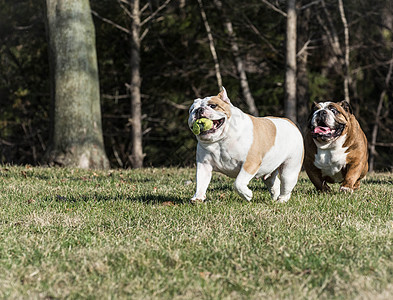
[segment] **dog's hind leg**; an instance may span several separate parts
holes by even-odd
[[[281,182],[280,189],[280,195],[277,200],[278,201],[282,203],[286,202],[290,199],[292,191],[296,184],[298,180],[299,173],[301,168],[301,163],[293,165],[294,164],[288,163],[290,164],[284,163],[279,169]]]
[[[280,194],[280,180],[278,177],[278,169],[276,169],[269,177],[265,178],[264,176],[264,181],[273,199],[273,200],[277,200]]]

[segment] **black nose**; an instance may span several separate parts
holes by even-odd
[[[197,117],[201,117],[203,113],[204,109],[205,108],[199,107],[195,112],[195,113]]]
[[[320,111],[320,113],[321,116],[326,116],[327,114],[328,113],[324,110]]]

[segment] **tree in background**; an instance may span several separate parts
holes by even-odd
[[[308,5],[303,7],[301,4],[309,1],[298,1],[296,5],[298,13],[297,20],[297,79],[296,83],[297,113],[297,122],[302,130],[307,126],[307,121],[309,113],[310,105],[309,80],[309,70],[308,61],[311,51],[309,46],[311,42],[310,29],[310,21],[312,8]]]
[[[285,116],[291,120],[296,123],[297,122],[296,87],[296,70],[297,66],[296,59],[296,46],[297,36],[296,38],[297,30],[297,21],[296,0],[287,0],[287,16],[286,39],[286,63],[285,86],[285,91],[284,112]]]
[[[203,23],[204,24],[208,39],[209,43],[210,50],[213,58],[214,63],[214,67],[217,81],[218,89],[221,90],[222,85],[223,85],[221,72],[220,70],[220,66],[214,41],[214,40],[209,22],[207,18],[204,6],[202,0],[197,0],[200,8],[200,11]]]
[[[52,128],[51,135],[51,142],[46,154],[45,161],[51,164],[84,168],[109,168],[109,163],[104,148],[101,120],[100,97],[95,41],[95,32],[88,0],[46,0],[47,26],[49,44],[51,75],[51,89],[52,107],[51,124]]]
[[[392,170],[393,102],[391,66],[392,58],[392,1],[342,0],[350,43],[345,42],[345,27],[337,0],[297,1],[297,121],[301,126],[308,115],[311,101],[345,99],[344,84],[347,77],[352,107],[368,138],[373,155],[375,170]],[[187,111],[194,98],[209,95],[217,91],[217,81],[208,39],[197,0],[171,1],[162,13],[154,14],[167,0],[153,1],[139,0],[141,16],[140,47],[140,60],[143,148],[145,166],[189,166],[195,162],[195,138],[187,127]],[[45,20],[44,9],[32,0],[0,0],[0,90],[0,159],[2,163],[39,164],[48,145],[49,135],[49,70],[46,41],[42,35]],[[242,1],[227,0],[222,2],[225,15],[217,8],[216,1],[203,1],[203,6],[211,29],[223,82],[234,104],[245,111],[250,111],[239,81],[240,76],[226,21],[231,22],[234,36],[256,107],[261,115],[284,116],[285,45],[287,1],[259,0]],[[117,24],[111,24],[99,18],[94,19],[96,32],[102,106],[103,131],[106,150],[112,167],[131,167],[132,139],[132,122],[130,94],[131,54],[131,33],[130,0],[89,0],[95,12]],[[345,52],[349,50],[349,63],[345,63]]]
[[[139,168],[143,167],[143,162],[144,156],[142,142],[143,142],[142,121],[142,109],[141,92],[140,59],[140,54],[141,38],[140,34],[141,20],[141,13],[139,0],[130,0],[131,34],[131,53],[130,57],[131,75],[131,79],[129,88],[131,99],[131,119],[132,133],[131,137],[132,145],[131,157],[130,158],[133,168]]]
[[[118,24],[118,20],[114,21],[102,16],[94,10],[93,13],[97,18],[126,33],[130,38],[130,57],[129,61],[130,69],[130,84],[125,83],[130,95],[131,113],[129,120],[129,124],[131,127],[131,133],[130,137],[131,143],[131,152],[128,158],[133,168],[139,168],[143,167],[143,161],[146,154],[143,151],[143,131],[142,120],[143,122],[141,92],[142,78],[140,73],[141,63],[141,44],[149,30],[148,28],[142,29],[157,16],[157,14],[165,8],[171,0],[166,0],[154,11],[143,18],[142,15],[148,8],[152,9],[152,3],[146,3],[142,8],[140,0],[119,0],[118,4],[125,15],[129,18],[130,24],[130,29]]]
[[[245,68],[244,62],[240,54],[240,50],[239,45],[237,41],[237,37],[233,28],[232,21],[229,19],[227,9],[223,5],[221,0],[213,0],[220,13],[223,24],[229,39],[230,47],[233,54],[234,59],[236,68],[239,78],[240,84],[245,101],[247,104],[249,113],[254,116],[258,116],[259,114],[258,110],[255,104],[255,101],[252,95],[249,85]]]

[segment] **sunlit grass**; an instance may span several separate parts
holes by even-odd
[[[209,202],[194,206],[187,203],[195,188],[194,169],[160,169],[96,171],[1,166],[0,172],[0,298],[55,298],[220,299],[225,298],[242,299],[285,298],[321,299],[374,298],[388,299],[393,293],[393,213],[392,209],[393,175],[387,173],[368,176],[355,194],[340,194],[336,185],[331,194],[318,194],[303,173],[291,199],[286,205],[272,202],[261,180],[253,180],[254,199],[249,203],[244,201],[232,190],[232,179],[215,174],[208,192]]]

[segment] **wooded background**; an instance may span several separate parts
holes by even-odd
[[[90,37],[78,37],[84,41],[95,37],[96,53],[98,64],[99,96],[101,109],[92,109],[91,114],[101,115],[102,123],[92,120],[102,130],[105,152],[111,167],[172,166],[186,166],[194,164],[196,141],[187,125],[188,109],[194,98],[218,94],[220,85],[224,85],[233,104],[254,115],[288,116],[304,128],[312,101],[348,99],[369,141],[371,168],[375,170],[393,170],[392,110],[393,20],[393,5],[391,0],[324,0],[294,1],[252,0],[248,1],[226,0],[150,0],[90,0],[72,0],[68,3],[87,3],[79,8],[81,14],[69,13],[67,26],[82,26],[75,33],[82,32]],[[73,132],[73,125],[61,124],[60,119],[74,120],[71,98],[60,111],[55,77],[59,63],[50,58],[59,57],[69,62],[82,51],[69,52],[72,36],[61,53],[58,42],[64,39],[58,21],[51,19],[51,5],[55,5],[61,15],[62,0],[0,0],[0,163],[37,165],[45,163],[67,165],[66,153],[75,153],[60,143],[67,140],[64,131],[55,130],[57,125]],[[64,152],[62,158],[54,158],[53,150],[57,147]],[[85,32],[86,27],[93,15],[94,28]],[[92,147],[101,148],[100,137]],[[107,160],[103,158],[100,167],[108,167]],[[94,58],[90,70],[94,80]],[[83,57],[78,59],[80,65],[84,65]]]

